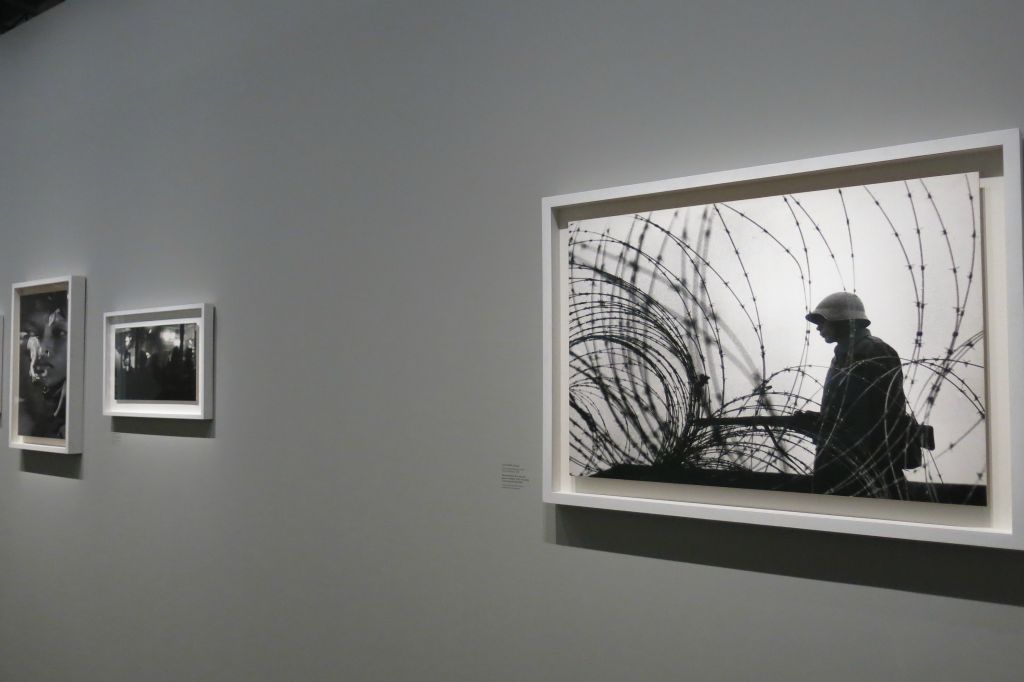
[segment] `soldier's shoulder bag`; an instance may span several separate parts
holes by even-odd
[[[903,469],[914,469],[923,465],[923,449],[934,449],[934,433],[931,426],[919,424],[913,416],[908,414],[900,414],[887,435],[892,452],[897,455],[897,461]]]

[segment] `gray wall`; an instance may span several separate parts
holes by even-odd
[[[0,38],[0,291],[15,281],[74,273],[88,276],[85,454],[77,459],[8,451],[0,459],[0,680],[1017,680],[1024,669],[1024,555],[992,551],[545,507],[540,500],[541,196],[1024,125],[1024,6],[1017,2],[418,2],[89,0],[69,2]],[[198,301],[217,305],[216,419],[211,427],[104,418],[101,409],[101,315],[108,310]],[[521,463],[532,480],[522,491],[500,489],[500,465]]]

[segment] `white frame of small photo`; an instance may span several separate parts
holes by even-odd
[[[81,454],[83,445],[83,411],[85,298],[86,277],[74,275],[15,283],[12,287],[11,319],[12,323],[12,340],[10,344],[10,362],[9,446],[15,449],[67,454]],[[22,296],[67,290],[68,307],[67,324],[67,361],[65,385],[65,438],[36,437],[19,435],[21,358],[20,325]]]
[[[543,323],[542,388],[543,499],[546,503],[886,537],[1024,550],[1024,365],[1011,359],[1024,344],[1024,259],[1022,255],[1021,132],[1013,129],[802,160],[550,197],[542,201],[542,309]],[[569,222],[715,202],[971,171],[981,175],[984,242],[985,337],[987,358],[988,502],[983,508],[949,505],[764,491],[759,497],[738,489],[678,484],[655,484],[569,475],[568,352],[567,251]]]
[[[208,420],[213,418],[214,405],[213,384],[214,306],[209,303],[191,304],[109,312],[104,314],[103,351],[103,415],[115,417],[131,417],[173,419]],[[150,325],[182,324],[197,324],[196,374],[197,390],[195,401],[119,400],[115,398],[115,330]]]

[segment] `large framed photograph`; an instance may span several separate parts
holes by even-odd
[[[1024,278],[1021,255],[1020,132],[1011,130],[544,199],[545,297],[545,502],[905,538],[1024,549],[1024,464],[1022,458],[1022,369],[1009,355],[1024,342]]]
[[[14,284],[12,290],[12,325],[16,328],[11,346],[11,384],[9,445],[16,449],[75,454],[82,452],[82,405],[83,387],[85,278],[81,276],[67,276]]]
[[[188,419],[213,419],[213,387],[211,382],[213,359],[213,304],[195,304],[112,312],[104,314],[104,414],[109,416]]]

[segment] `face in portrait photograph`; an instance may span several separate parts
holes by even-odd
[[[19,340],[20,348],[19,377],[18,436],[64,439],[66,435],[66,394],[68,318],[68,296],[66,290],[25,295],[20,298]]]

